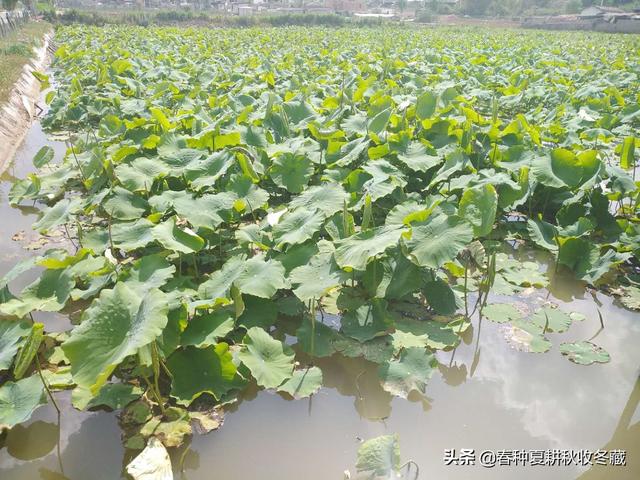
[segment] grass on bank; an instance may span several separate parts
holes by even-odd
[[[5,37],[0,37],[0,105],[7,101],[10,93],[15,83],[20,76],[23,67],[33,56],[33,47],[40,45],[44,34],[51,29],[51,25],[47,22],[33,21],[25,24],[15,31]]]

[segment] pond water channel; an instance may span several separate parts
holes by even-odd
[[[588,319],[573,324],[567,333],[549,335],[554,345],[547,354],[522,353],[510,347],[499,325],[476,318],[465,340],[454,352],[438,352],[439,368],[428,385],[426,397],[394,398],[381,388],[374,363],[336,356],[316,362],[324,374],[324,388],[308,400],[290,400],[271,392],[249,390],[226,414],[224,426],[208,435],[193,437],[186,451],[172,452],[177,479],[341,480],[346,469],[355,474],[356,453],[361,441],[383,434],[398,434],[402,460],[413,460],[419,467],[419,479],[640,479],[640,382],[640,315],[617,306],[613,299],[597,292],[594,296],[570,278],[554,278],[551,297],[563,310],[582,312]],[[52,406],[41,407],[30,421],[13,429],[0,442],[0,480],[60,479],[83,480],[109,480],[123,478],[123,468],[133,454],[124,450],[115,412],[78,412],[71,407],[68,392],[57,395],[63,411],[59,421]],[[6,198],[12,182],[33,170],[32,157],[47,140],[37,122],[30,130],[10,169],[0,177],[0,277],[20,259],[40,251],[24,249],[36,235],[30,228],[38,211],[34,208],[12,208]],[[549,466],[447,466],[443,460],[445,449],[487,450],[626,450],[626,466],[567,467]],[[587,340],[597,334],[595,341],[612,355],[610,363],[582,366],[570,362],[557,351],[560,342]],[[49,332],[63,328],[68,321],[61,315],[38,316]],[[24,274],[11,288],[15,292],[35,278]],[[65,148],[64,143],[49,141],[60,160]],[[599,301],[605,327],[601,332],[595,303]],[[177,469],[182,457],[184,472]]]

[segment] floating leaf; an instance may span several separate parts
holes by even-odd
[[[359,472],[367,472],[374,476],[391,479],[397,476],[401,461],[400,456],[399,441],[397,435],[387,435],[378,437],[365,441],[358,450],[356,467]]]
[[[556,308],[544,307],[536,312],[531,319],[532,323],[543,329],[546,327],[546,331],[561,333],[567,331],[572,322],[572,318],[567,314]]]
[[[411,391],[425,392],[425,388],[437,364],[434,355],[423,348],[415,347],[411,347],[402,350],[398,359],[391,360],[382,364],[379,369],[379,375],[381,379],[383,388],[394,395],[406,398]]]
[[[166,449],[160,440],[153,436],[149,438],[147,445],[142,452],[129,463],[126,468],[127,473],[135,480],[173,480],[173,474],[170,457]]]
[[[522,319],[522,314],[511,304],[497,304],[487,304],[482,310],[482,315],[493,322],[500,323],[504,323],[510,321]]]
[[[504,332],[507,339],[514,348],[523,352],[540,353],[546,352],[551,348],[552,344],[542,333],[542,328],[534,324],[518,320],[506,325]]]
[[[321,387],[323,378],[322,375],[322,371],[317,367],[311,367],[307,369],[296,370],[291,378],[278,387],[278,391],[287,393],[296,399],[306,398],[316,393]]]
[[[560,352],[568,358],[572,362],[583,365],[589,365],[595,363],[608,363],[610,360],[610,356],[603,348],[588,341],[579,341],[581,342],[569,343],[562,343],[560,346]]]

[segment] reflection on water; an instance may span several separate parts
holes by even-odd
[[[228,413],[223,428],[208,435],[193,437],[191,444],[172,453],[177,479],[204,480],[215,478],[281,480],[340,480],[346,468],[354,472],[355,457],[360,441],[383,434],[398,433],[403,461],[413,459],[420,467],[420,479],[455,479],[640,479],[640,385],[638,379],[640,360],[640,316],[617,307],[608,296],[585,290],[583,285],[549,269],[552,295],[564,309],[585,313],[587,320],[575,323],[565,334],[549,334],[555,348],[546,354],[526,354],[510,349],[497,325],[476,318],[463,343],[454,351],[438,353],[439,369],[427,388],[427,396],[413,395],[407,400],[392,397],[380,387],[375,363],[339,356],[315,362],[323,371],[325,387],[311,399],[292,401],[274,393],[249,389]],[[39,409],[32,420],[0,438],[0,477],[4,480],[61,479],[118,479],[131,453],[123,451],[116,414],[104,412],[78,412],[71,408],[68,394],[58,395],[63,412],[59,425],[53,407]],[[506,449],[626,449],[627,467],[498,467],[494,468],[443,466],[444,449],[472,448],[477,451]],[[19,230],[29,231],[34,218],[33,210],[8,207],[7,194],[11,177],[22,177],[31,170],[31,159],[44,140],[37,124],[31,131],[13,169],[2,177],[0,188],[0,276],[18,259],[31,254],[9,238]],[[557,352],[560,342],[586,340],[597,334],[597,342],[611,354],[611,363],[586,367],[569,362]],[[66,320],[60,315],[40,316],[50,331],[61,327]],[[545,298],[535,294],[519,301],[530,308],[540,304]],[[33,277],[18,279],[15,290],[32,281]],[[601,329],[596,307],[600,307],[606,328]],[[62,155],[63,145],[56,145],[57,159]],[[521,252],[529,258],[535,253]]]

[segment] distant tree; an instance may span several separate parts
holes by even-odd
[[[2,0],[2,3],[3,9],[9,11],[14,10],[18,2],[18,0]]]
[[[580,0],[568,0],[570,1],[566,4],[565,9],[566,13],[570,14],[574,14],[579,13],[582,9],[582,4]]]
[[[398,0],[398,7],[401,12],[403,12],[406,8],[407,4],[407,0]]]
[[[462,9],[463,13],[473,16],[481,16],[489,14],[489,8],[491,4],[492,0],[465,0]]]

